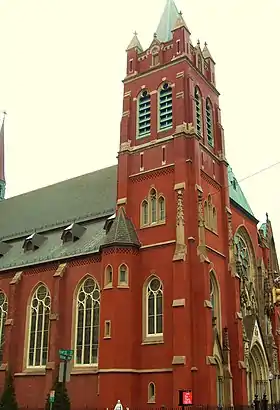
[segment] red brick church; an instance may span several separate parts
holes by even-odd
[[[271,224],[268,218],[260,227],[226,159],[218,91],[215,84],[215,63],[206,45],[192,44],[188,27],[172,0],[168,0],[149,48],[144,50],[136,34],[127,48],[127,69],[124,85],[118,164],[113,166],[14,197],[5,200],[4,152],[4,121],[2,125],[0,144],[0,389],[8,368],[13,373],[18,405],[42,408],[55,379],[59,362],[59,349],[72,349],[71,376],[67,386],[73,408],[97,408],[114,406],[119,398],[125,407],[178,407],[178,389],[191,389],[194,404],[227,406],[251,403],[255,395],[266,393],[269,400],[275,402],[280,400],[279,360],[280,326],[280,289],[279,270]]]

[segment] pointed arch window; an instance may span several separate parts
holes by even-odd
[[[159,94],[159,130],[164,130],[169,128],[172,127],[172,119],[173,115],[172,112],[172,88],[168,83],[164,83],[161,88]]]
[[[128,284],[128,268],[125,264],[121,264],[119,268],[119,272],[118,283],[119,286],[127,286]]]
[[[162,283],[159,278],[153,277],[149,282],[147,286],[146,299],[146,309],[147,331],[147,336],[155,336],[163,334],[163,290]]]
[[[149,93],[147,90],[143,90],[140,95],[138,99],[138,131],[137,135],[139,138],[144,137],[150,134],[151,128],[151,98]]]
[[[148,206],[148,202],[149,201],[145,200],[142,202],[141,211],[141,216],[142,224],[140,225],[144,226],[148,225],[149,221],[149,215]]]
[[[157,196],[155,188],[150,191],[150,199],[151,217],[151,223],[156,223],[157,221]]]
[[[49,321],[51,302],[50,292],[45,285],[41,284],[37,288],[34,293],[31,300],[31,305],[29,309],[29,323],[28,358],[28,367],[43,367],[46,365],[48,356],[49,328]]]
[[[206,101],[206,124],[207,136],[207,140],[208,144],[212,147],[214,147],[214,143],[213,126],[213,115],[212,104],[209,98],[207,98]]]
[[[164,222],[165,220],[165,200],[163,196],[160,196],[158,200],[158,204],[159,210],[158,209],[159,215],[159,222]]]
[[[111,265],[109,265],[105,268],[104,277],[104,287],[112,287],[113,283],[113,269]]]
[[[75,365],[77,366],[94,365],[98,363],[99,333],[100,319],[100,289],[96,281],[92,277],[88,277],[83,282],[78,291],[76,302],[76,327],[75,350]]]
[[[8,305],[8,303],[7,298],[5,293],[1,291],[0,294],[0,363],[2,363],[3,357],[4,337],[5,322],[7,317]]]
[[[220,303],[220,296],[218,283],[214,273],[210,271],[210,299],[212,306],[212,320],[213,326],[215,326],[220,336],[221,336],[221,315],[220,308],[221,310]]]
[[[155,384],[152,382],[150,382],[148,386],[148,403],[155,403],[155,399],[156,391]]]
[[[196,123],[196,131],[199,136],[203,135],[202,134],[202,100],[200,91],[197,86],[196,88],[195,86],[195,105]]]

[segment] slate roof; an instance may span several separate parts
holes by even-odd
[[[116,218],[112,218],[116,208],[117,184],[117,165],[106,168],[14,197],[5,200],[0,202],[0,240],[12,245],[8,251],[0,258],[0,270],[18,268],[50,261],[98,252],[102,246],[120,243],[139,247],[140,243],[131,220],[124,213],[119,212]],[[86,228],[80,239],[74,242],[63,243],[61,237],[63,230],[74,222],[79,223]],[[23,245],[26,238],[34,232],[42,233],[46,239],[37,250],[24,252]],[[114,220],[106,237],[105,223],[109,217]],[[239,198],[230,186],[230,197],[238,204]],[[248,205],[241,196],[240,204],[248,213]]]
[[[114,220],[109,231],[104,240],[102,247],[113,245],[120,245],[118,244],[127,245],[132,245],[136,247],[140,248],[140,243],[136,232],[133,224],[127,216],[122,208],[120,208],[117,215]]]

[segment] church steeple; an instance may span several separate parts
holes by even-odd
[[[0,132],[0,201],[4,199],[5,197],[5,189],[6,185],[5,178],[5,173],[4,154],[4,127],[5,117],[6,113],[4,111]]]
[[[178,10],[174,1],[175,0],[167,0],[165,8],[162,15],[158,26],[156,31],[157,37],[161,42],[167,42],[171,40],[172,38],[172,30],[176,27],[177,21],[179,21],[182,17]]]

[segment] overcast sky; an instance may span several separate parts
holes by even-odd
[[[7,110],[6,133],[6,165],[7,195],[12,196],[101,168],[116,163],[122,102],[122,80],[125,74],[126,48],[136,29],[143,47],[148,47],[151,42],[166,0],[104,0],[100,2],[96,0],[0,0],[0,36],[1,40],[0,67],[0,108]],[[227,157],[232,166],[238,181],[280,160],[279,109],[280,84],[279,79],[279,37],[280,1],[208,0],[177,0],[176,4],[183,14],[192,35],[193,44],[199,37],[202,44],[207,41],[210,51],[216,61],[216,73],[217,87],[221,94],[221,109],[226,141]],[[277,244],[280,252],[280,225],[279,198],[280,164],[240,183],[257,218],[263,222],[267,211],[272,222]]]

